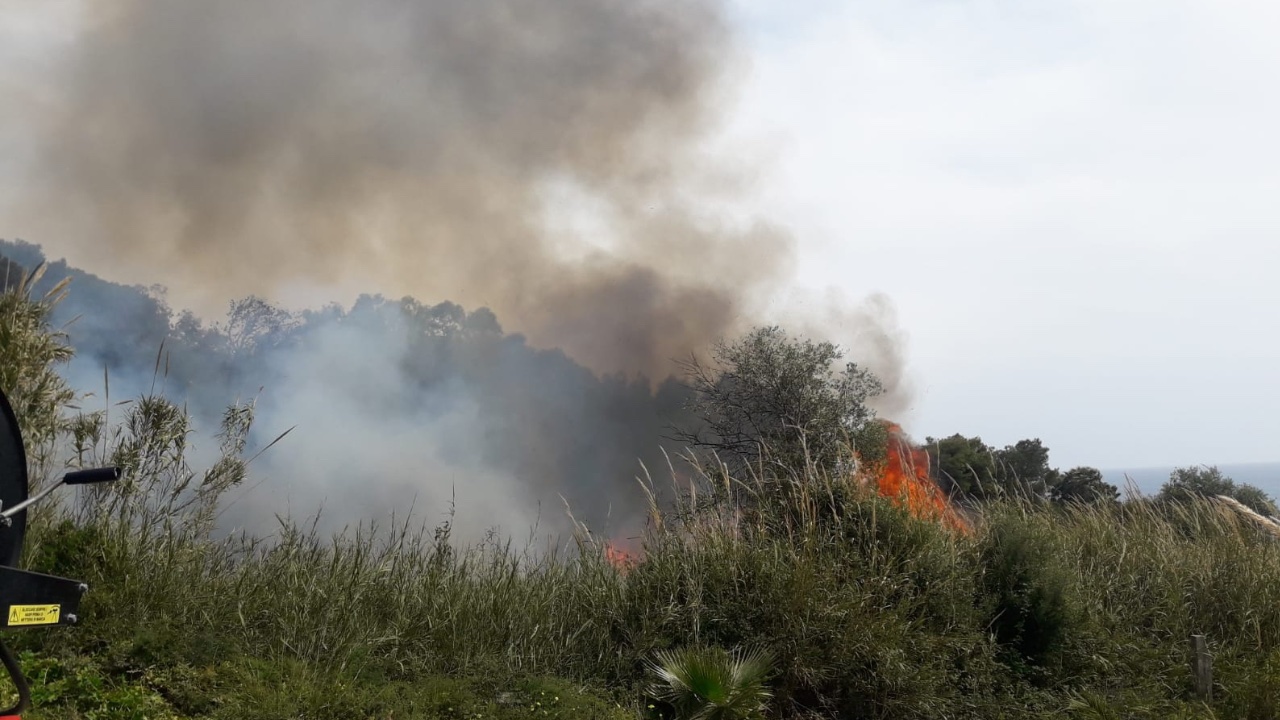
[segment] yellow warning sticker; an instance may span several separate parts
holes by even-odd
[[[52,605],[13,605],[9,607],[8,620],[8,626],[40,625],[57,624],[60,617],[60,604]]]

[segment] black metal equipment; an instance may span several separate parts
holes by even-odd
[[[26,508],[44,499],[61,486],[113,481],[119,478],[119,468],[103,468],[70,472],[35,496],[29,498],[26,455],[17,420],[6,396],[0,390],[0,629],[22,629],[75,624],[78,620],[80,600],[89,587],[83,582],[19,569],[26,526]],[[18,691],[19,699],[14,707],[0,711],[0,720],[16,717],[31,706],[29,688],[18,664],[10,651],[0,641],[0,659]]]

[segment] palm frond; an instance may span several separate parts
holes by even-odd
[[[765,683],[772,671],[773,655],[764,649],[726,651],[713,648],[683,648],[657,652],[650,666],[657,678],[650,691],[654,698],[671,705],[681,720],[734,720],[757,717],[772,695]]]

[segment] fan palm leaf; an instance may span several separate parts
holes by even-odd
[[[683,648],[658,652],[650,666],[657,678],[650,691],[654,697],[671,705],[681,720],[742,720],[759,716],[771,695],[766,683],[772,668],[773,655],[761,649],[727,651],[710,648]]]

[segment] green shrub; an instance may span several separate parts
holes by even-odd
[[[1227,658],[1225,662],[1215,663],[1215,676],[1227,681],[1216,691],[1223,696],[1223,716],[1243,720],[1262,720],[1280,717],[1280,650],[1276,650],[1262,658]]]
[[[102,551],[105,539],[99,525],[80,525],[68,518],[64,518],[48,527],[35,526],[29,529],[23,562],[27,568],[37,572],[72,578],[82,578],[99,564],[94,560]]]
[[[350,718],[412,718],[426,720],[527,720],[534,717],[549,720],[634,720],[636,712],[610,699],[601,691],[550,678],[453,678],[434,676],[420,677],[411,682],[368,683],[349,676],[320,674],[300,663],[249,663],[228,669],[227,677],[235,680],[211,718],[244,718],[247,713],[262,720],[346,720]]]
[[[40,718],[74,717],[89,720],[165,720],[178,718],[162,696],[146,684],[109,675],[91,658],[62,659],[26,652],[21,655],[20,662],[32,688],[32,701],[37,711],[26,716],[34,720]]]
[[[988,622],[997,642],[1005,651],[1005,662],[1018,672],[1043,677],[1042,673],[1034,672],[1061,658],[1068,633],[1080,622],[1073,575],[1060,559],[1055,535],[1044,514],[1030,515],[1015,512],[1002,512],[989,518],[979,546],[982,597],[979,602],[986,610]]]

